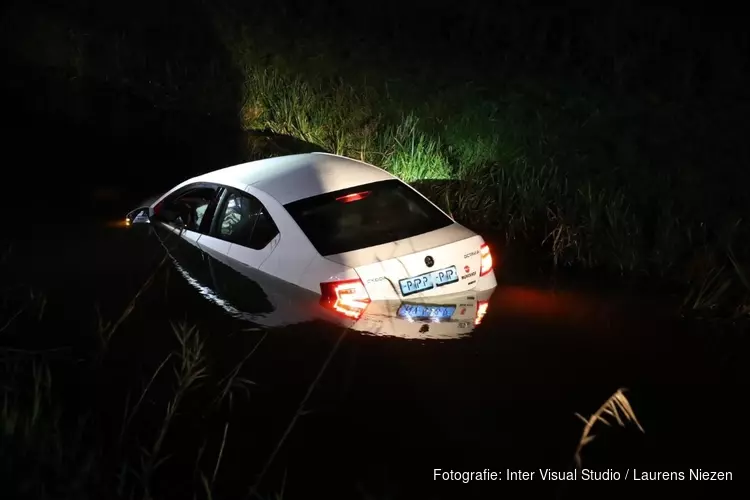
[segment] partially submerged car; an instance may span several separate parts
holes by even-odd
[[[147,221],[174,234],[192,246],[239,271],[269,282],[282,281],[314,294],[322,305],[342,316],[358,320],[373,302],[406,303],[402,315],[422,319],[449,320],[463,309],[458,305],[446,307],[441,297],[488,296],[497,286],[490,249],[482,237],[457,222],[413,188],[380,168],[348,158],[324,153],[311,153],[260,160],[213,171],[185,181],[167,192],[148,207],[141,207],[127,215],[132,224]],[[424,309],[432,301],[443,305]]]
[[[204,254],[191,256],[191,252],[174,251],[181,243],[174,235],[168,234],[162,241],[174,257],[174,265],[179,274],[206,299],[222,309],[229,316],[264,327],[281,327],[303,323],[315,323],[320,321],[337,326],[342,326],[366,335],[422,340],[451,340],[467,337],[480,324],[488,308],[489,298],[492,292],[454,294],[433,298],[428,301],[371,301],[358,317],[348,314],[343,314],[329,307],[321,307],[319,295],[247,268],[231,267],[220,261]]]

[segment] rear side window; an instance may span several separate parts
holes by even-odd
[[[279,232],[277,227],[261,202],[249,194],[236,191],[229,189],[217,213],[212,234],[221,239],[247,247],[258,250],[265,248]]]
[[[451,225],[453,221],[420,195],[399,180],[393,179],[359,186],[335,192],[319,195],[290,203],[284,206],[320,254],[324,256],[337,254],[369,247],[422,234]]]

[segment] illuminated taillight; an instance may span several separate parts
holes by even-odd
[[[364,199],[369,195],[370,195],[371,191],[362,192],[354,193],[338,197],[336,200],[343,203],[347,203]]]
[[[487,244],[482,244],[480,248],[481,261],[480,268],[480,277],[485,275],[492,271],[493,267],[493,260],[491,255],[490,250]]]
[[[477,310],[476,317],[474,322],[475,326],[479,325],[482,321],[488,309],[489,301],[477,301]]]
[[[371,301],[362,281],[358,279],[347,280],[321,283],[321,305],[353,319],[359,319]]]

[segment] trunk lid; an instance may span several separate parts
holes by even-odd
[[[480,247],[485,241],[478,235],[457,223],[447,227],[412,237],[368,248],[325,257],[332,261],[354,268],[360,277],[372,300],[403,300],[437,296],[472,290],[478,281],[481,260]],[[405,283],[403,290],[400,281],[409,278],[412,284]]]

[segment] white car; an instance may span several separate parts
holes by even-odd
[[[174,233],[193,246],[238,270],[249,271],[272,280],[281,280],[319,296],[321,304],[345,317],[359,319],[371,303],[377,301],[427,303],[432,299],[447,296],[490,294],[497,286],[490,249],[481,236],[459,224],[416,190],[384,170],[360,161],[324,153],[313,153],[272,158],[233,166],[194,177],[176,186],[147,207],[150,221]],[[442,316],[459,309],[442,309]]]

